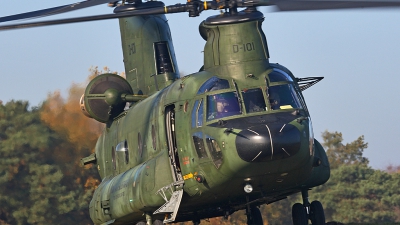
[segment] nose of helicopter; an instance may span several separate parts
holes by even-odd
[[[299,151],[301,142],[301,133],[296,127],[290,124],[279,124],[269,125],[263,124],[265,125],[257,125],[241,131],[237,136],[235,141],[238,154],[240,158],[247,162],[263,162],[286,158],[287,158],[295,154]]]

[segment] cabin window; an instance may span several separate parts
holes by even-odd
[[[251,89],[243,90],[242,93],[243,98],[246,110],[246,113],[252,113],[257,112],[266,111],[266,106],[264,96],[261,88],[254,88],[256,89]]]
[[[202,93],[214,91],[224,89],[229,89],[229,83],[228,81],[224,79],[220,79],[216,77],[212,77],[205,82],[204,83],[200,88],[197,94],[202,94]]]
[[[121,142],[116,146],[116,150],[117,154],[122,154],[123,156],[123,158],[125,162],[125,164],[128,164],[129,160],[129,154],[127,141],[126,140],[122,142]]]
[[[157,74],[162,74],[170,72],[174,72],[169,49],[167,43],[168,45],[168,43],[164,41],[162,42],[158,42],[154,43],[154,47],[155,55],[156,62]]]
[[[284,109],[301,108],[301,103],[300,105],[299,99],[294,88],[292,84],[286,84],[282,85],[270,86],[268,89],[270,106],[272,110]]]
[[[237,94],[236,92],[227,92],[223,93],[212,95],[207,96],[207,121],[226,117],[241,114],[241,111]]]
[[[293,82],[293,79],[285,72],[279,69],[274,68],[272,72],[268,75],[269,77],[270,82]]]
[[[222,156],[222,152],[216,140],[211,137],[207,135],[206,136],[206,143],[209,150],[210,151],[213,162],[217,169],[221,166],[223,158]]]
[[[112,161],[113,169],[116,170],[116,156],[114,147],[113,145],[111,153],[112,155]]]
[[[196,151],[199,158],[199,159],[203,158],[207,158],[207,155],[203,140],[203,134],[202,132],[198,132],[193,134],[193,140]]]

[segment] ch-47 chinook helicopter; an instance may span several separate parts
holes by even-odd
[[[95,77],[88,85],[80,103],[83,114],[107,125],[95,148],[95,153],[82,159],[82,164],[96,164],[102,181],[94,194],[89,207],[91,218],[95,224],[158,224],[185,221],[192,221],[198,225],[201,219],[229,215],[238,210],[245,209],[249,224],[262,225],[263,221],[258,206],[281,200],[290,195],[301,192],[304,203],[295,203],[292,208],[293,225],[306,225],[310,219],[313,225],[326,224],[322,204],[318,201],[309,202],[308,195],[310,188],[323,184],[329,179],[330,171],[326,154],[320,143],[314,139],[310,117],[302,92],[319,81],[321,77],[297,78],[284,66],[270,62],[266,38],[261,28],[264,17],[255,7],[276,5],[279,10],[305,10],[392,6],[400,6],[400,1],[292,0],[232,0],[204,1],[192,0],[185,3],[167,6],[158,1],[142,2],[138,0],[128,0],[121,3],[113,2],[108,4],[115,7],[113,14],[0,26],[0,30],[5,30],[107,19],[119,18],[124,59],[126,79],[114,74],[105,74]],[[205,20],[199,26],[200,35],[207,41],[204,48],[204,64],[199,72],[180,78],[169,28],[166,17],[161,14],[188,12],[190,17],[198,16],[202,11],[211,9],[224,11]],[[73,4],[0,18],[0,22],[48,16],[106,3],[111,0],[91,0]]]

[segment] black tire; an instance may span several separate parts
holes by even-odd
[[[159,220],[155,220],[153,223],[153,225],[163,225],[164,224],[163,221]]]
[[[252,207],[251,210],[251,216],[247,216],[247,224],[250,225],[263,225],[263,221],[261,213],[258,207]]]
[[[308,225],[308,217],[306,209],[301,203],[295,203],[292,208],[292,215],[293,225]]]
[[[197,219],[192,221],[194,225],[199,225],[200,224],[200,220]]]
[[[325,219],[324,210],[322,204],[318,201],[313,201],[310,205],[310,217],[312,224],[313,225],[325,225]]]

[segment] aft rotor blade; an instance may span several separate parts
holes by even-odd
[[[400,7],[400,0],[381,0],[383,1],[375,0],[273,0],[269,1],[269,5],[275,5],[278,9],[278,11],[292,11],[313,10],[336,9],[361,8],[384,7]]]
[[[0,22],[4,22],[17,20],[35,18],[42,17],[59,14],[76,10],[94,6],[107,3],[113,1],[111,0],[87,0],[89,1],[85,1],[56,7],[35,11],[13,15],[10,16],[0,17]]]
[[[119,18],[134,16],[142,15],[146,15],[165,14],[165,10],[164,7],[156,7],[158,8],[153,8],[137,10],[114,14],[107,14],[92,16],[82,17],[63,19],[44,21],[35,22],[27,23],[14,24],[10,25],[0,26],[0,31],[26,28],[46,26],[55,25],[75,23],[82,22],[87,22],[92,21],[112,19]]]

